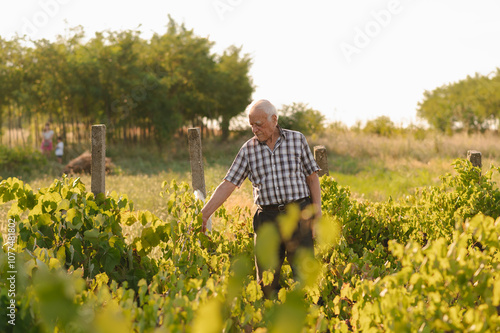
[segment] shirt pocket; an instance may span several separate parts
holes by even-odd
[[[290,174],[295,175],[302,170],[302,158],[300,154],[296,153],[286,159],[286,163],[288,163],[289,167],[284,169],[286,170],[285,175]]]

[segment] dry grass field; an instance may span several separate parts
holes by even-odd
[[[452,162],[459,158],[466,158],[468,150],[476,150],[482,153],[483,170],[488,171],[491,165],[500,166],[500,137],[495,133],[476,134],[470,135],[460,133],[450,136],[441,134],[429,133],[422,137],[411,134],[388,137],[358,133],[351,131],[336,131],[322,137],[311,138],[312,145],[324,145],[328,152],[330,174],[342,185],[349,186],[356,196],[376,201],[386,200],[390,195],[394,198],[407,194],[411,194],[414,188],[438,184],[442,175],[453,171]]]
[[[311,136],[309,140],[310,146],[323,145],[327,148],[330,174],[343,186],[348,186],[355,197],[361,200],[384,201],[390,197],[395,198],[413,193],[415,188],[423,186],[438,185],[442,175],[453,172],[452,161],[458,158],[466,158],[468,149],[482,152],[484,173],[489,169],[491,164],[500,167],[500,137],[494,133],[468,135],[459,133],[452,136],[430,133],[418,138],[412,134],[384,137],[352,131],[331,131],[321,136]],[[186,142],[180,140],[171,146],[170,151],[159,156],[154,150],[140,147],[129,148],[119,147],[109,147],[108,154],[118,167],[117,172],[106,177],[106,191],[127,195],[137,210],[148,210],[161,218],[165,218],[165,199],[160,196],[163,182],[175,179],[179,182],[191,182],[188,148]],[[221,143],[215,139],[208,139],[203,142],[203,148],[206,186],[209,196],[223,178],[240,146],[248,137],[249,133],[234,138],[227,143]],[[48,163],[46,173],[23,178],[34,189],[49,186],[55,179],[61,176],[62,168],[55,160]],[[252,212],[254,208],[251,185],[247,180],[240,189],[237,189],[224,205],[229,211],[234,207],[249,207]],[[10,204],[0,206],[0,217],[2,232]],[[89,175],[79,175],[89,191],[91,179]],[[76,155],[80,148],[69,149],[70,154]],[[499,179],[493,179],[498,183]]]

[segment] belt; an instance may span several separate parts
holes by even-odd
[[[308,201],[310,202],[310,197],[305,197],[300,199],[283,204],[262,205],[257,206],[263,211],[277,211],[284,212],[287,206],[293,204],[298,204],[300,205],[305,202]]]

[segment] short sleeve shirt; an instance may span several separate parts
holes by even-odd
[[[63,154],[64,147],[64,143],[61,141],[57,143],[55,150],[55,155],[58,156],[62,156]]]
[[[42,133],[45,140],[51,140],[54,134],[54,131],[52,130],[47,130],[49,131],[45,131]]]
[[[260,143],[255,136],[247,141],[240,150],[227,173],[224,179],[238,186],[248,177],[253,187],[254,202],[259,205],[283,204],[309,196],[310,192],[305,178],[320,169],[315,160],[304,135],[300,132],[283,129],[279,125],[280,135],[272,151],[266,144]]]

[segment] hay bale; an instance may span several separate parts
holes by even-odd
[[[68,175],[75,174],[80,174],[84,173],[91,174],[92,159],[92,155],[89,151],[85,151],[84,153],[72,160],[66,165],[63,172]],[[116,166],[111,162],[111,158],[106,157],[105,162],[105,169],[106,173],[111,173]]]

